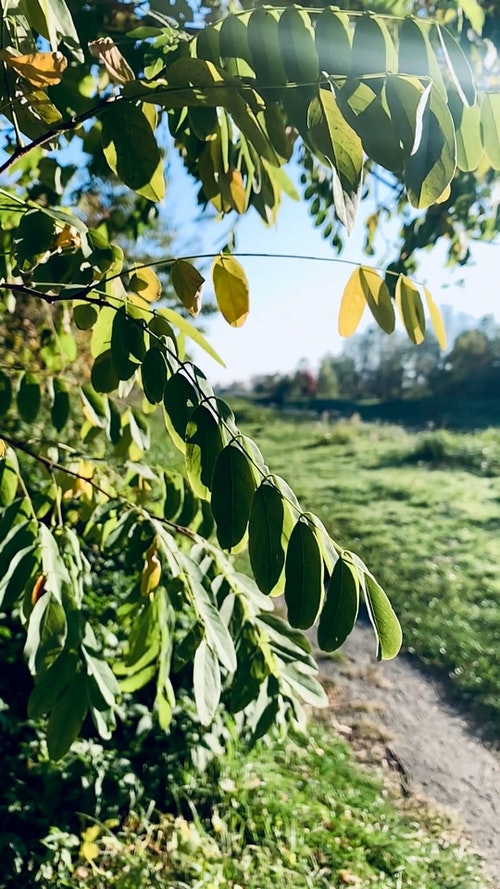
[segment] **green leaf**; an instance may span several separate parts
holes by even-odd
[[[301,664],[288,663],[283,678],[304,701],[306,703],[315,708],[322,708],[328,705],[328,700],[325,692],[319,681],[308,671],[303,672]]]
[[[338,555],[331,538],[324,525],[317,516],[309,512],[304,512],[303,517],[315,528],[318,543],[324,563],[326,571],[330,576],[338,558]]]
[[[402,633],[400,625],[388,598],[385,592],[372,575],[368,571],[364,576],[364,587],[365,597],[368,613],[378,641],[378,658],[384,660],[392,659],[398,654],[402,643]]]
[[[183,304],[188,310],[194,318],[199,314],[201,307],[201,292],[202,286],[205,280],[195,267],[189,262],[181,259],[174,262],[171,268],[171,280],[176,294]]]
[[[39,718],[49,713],[54,707],[58,699],[73,678],[80,662],[78,654],[74,651],[64,650],[41,675],[36,677],[35,685],[28,700],[28,716],[33,719]]]
[[[110,347],[111,341],[112,328],[116,312],[116,309],[110,306],[100,308],[97,321],[92,332],[91,343],[91,355],[95,358]]]
[[[335,11],[330,7],[326,7],[317,20],[315,34],[316,45],[319,61],[319,68],[321,72],[325,72],[330,75],[338,75],[345,76],[349,74],[351,69],[351,57],[352,35],[348,15]]]
[[[19,480],[19,468],[17,458],[14,451],[8,447],[5,457],[0,460],[0,506],[5,507],[12,503],[16,496]]]
[[[141,374],[142,384],[145,396],[151,404],[159,404],[163,399],[164,392],[167,379],[167,364],[164,355],[160,349],[154,347],[147,350],[143,358],[141,368]]]
[[[51,419],[53,424],[58,432],[62,430],[68,421],[70,413],[70,402],[69,393],[64,382],[58,379],[54,379],[53,383],[54,389],[54,399],[51,408]]]
[[[41,404],[41,390],[37,379],[35,375],[31,373],[25,373],[21,378],[17,396],[17,405],[20,416],[27,423],[33,423],[38,415]]]
[[[157,670],[156,664],[151,664],[125,678],[120,680],[119,686],[122,693],[133,693],[142,688],[150,682],[156,674]]]
[[[282,60],[288,81],[300,84],[315,84],[319,76],[319,62],[314,40],[314,33],[308,13],[293,6],[285,8],[279,19],[278,28],[278,35]]]
[[[120,380],[114,364],[111,349],[107,349],[96,357],[91,372],[91,382],[94,389],[99,393],[108,393],[113,391],[118,387]]]
[[[204,387],[200,392],[199,387],[182,372],[177,372],[166,381],[163,397],[166,427],[176,447],[184,453],[186,449],[185,441],[187,425],[193,411],[198,405],[202,397],[212,394],[210,388],[206,392]],[[200,377],[196,377],[196,382],[199,383]],[[205,382],[208,388],[206,379],[202,378]]]
[[[484,25],[486,12],[476,0],[458,0],[459,5],[468,19],[474,31],[481,36]]]
[[[417,136],[417,113],[424,89],[421,83],[417,78],[398,75],[389,75],[386,80],[385,89],[385,94],[391,117],[396,129],[405,152],[409,155],[413,150]]]
[[[30,672],[34,675],[41,673],[49,667],[60,654],[64,647],[68,631],[68,626],[65,611],[54,595],[47,591],[34,606],[30,616],[24,652]]]
[[[265,479],[256,491],[252,502],[249,519],[249,555],[253,574],[258,587],[267,596],[274,591],[282,575],[285,562],[286,545],[294,523],[282,494],[271,480]]]
[[[417,135],[415,145],[410,156],[405,162],[404,179],[410,203],[418,209],[426,208],[439,200],[454,176],[456,165],[456,148],[455,129],[448,105],[438,89],[431,83],[424,92],[417,111]]]
[[[186,527],[190,527],[193,523],[199,511],[200,503],[199,499],[196,497],[187,479],[183,479],[183,497],[181,509],[176,518],[176,523],[181,526]]]
[[[438,61],[429,38],[429,26],[412,16],[408,16],[403,22],[399,37],[399,54],[398,69],[400,74],[413,75],[418,78],[429,77],[444,97],[447,95]]]
[[[207,643],[215,652],[220,662],[230,674],[236,670],[236,654],[232,637],[219,612],[201,583],[192,573],[189,578],[189,582],[194,598],[194,605],[201,623],[203,624]]]
[[[120,380],[128,380],[133,376],[138,367],[137,363],[130,359],[130,351],[129,344],[130,340],[133,336],[131,329],[135,330],[137,322],[131,319],[127,314],[125,308],[120,308],[115,314],[113,321],[111,333],[111,355],[114,368]],[[103,390],[95,386],[97,391],[111,391],[109,390]]]
[[[476,90],[474,77],[467,59],[461,47],[446,27],[436,24],[435,26],[437,30],[442,52],[450,74],[460,97],[465,105],[472,106],[476,101]]]
[[[17,262],[21,270],[27,271],[52,247],[55,237],[56,227],[53,219],[41,210],[28,210],[22,217],[16,232],[14,241]]]
[[[354,78],[349,78],[341,89],[337,90],[337,101],[343,115],[348,123],[358,134],[362,142],[364,150],[370,159],[391,171],[399,173],[403,169],[404,155],[399,135],[389,113],[384,97],[376,91],[377,83],[359,81]]]
[[[81,650],[87,666],[87,673],[92,677],[104,704],[111,708],[116,707],[116,700],[120,690],[116,679],[108,663],[102,657],[90,652],[84,644]]]
[[[213,284],[218,306],[224,318],[231,326],[238,327],[243,325],[249,313],[249,286],[244,270],[238,261],[230,255],[222,254],[214,260],[212,269]]]
[[[80,393],[83,405],[83,411],[86,419],[94,425],[100,428],[106,428],[109,422],[110,416],[110,411],[109,400],[98,393],[95,390],[90,384],[84,384],[81,388]]]
[[[194,342],[220,365],[224,367],[226,366],[222,359],[207,341],[200,331],[175,311],[167,308],[163,308],[159,310],[159,314],[170,322],[173,326],[177,328]]]
[[[70,49],[74,57],[81,62],[84,58],[79,39],[72,17],[65,0],[32,0],[31,4],[26,4],[26,12],[28,19],[37,32],[48,40],[53,51],[57,49],[60,40]]]
[[[350,233],[353,228],[360,196],[363,166],[363,151],[361,141],[358,135],[346,121],[339,108],[332,89],[319,88],[317,97],[310,102],[307,117],[307,124],[310,138],[313,145],[318,151],[322,160],[327,162],[333,167],[336,179],[334,186],[334,205],[337,216]]]
[[[70,585],[71,581],[69,573],[61,554],[53,532],[49,528],[40,523],[38,530],[42,559],[43,572],[46,577],[46,591],[52,593],[58,602],[62,604],[64,587]]]
[[[0,417],[6,414],[10,406],[12,398],[12,387],[10,377],[2,371],[0,369]]]
[[[354,565],[345,552],[338,560],[335,565],[328,585],[325,603],[321,613],[318,628],[318,644],[322,651],[332,651],[339,648],[352,631],[358,615],[360,587],[358,574]]]
[[[35,546],[29,544],[14,552],[14,553],[0,580],[0,606],[4,611],[8,611],[16,602],[20,600],[28,582],[34,579],[34,575],[38,565],[38,555]],[[21,542],[18,536],[15,540]]]
[[[7,571],[15,554],[21,550],[34,544],[35,540],[35,533],[33,529],[33,523],[27,519],[22,520],[22,513],[20,513],[20,502],[18,499],[15,503],[11,503],[6,509],[2,509],[2,518],[0,522],[0,584],[2,584]],[[21,516],[22,521],[15,521]]]
[[[267,86],[283,86],[287,81],[286,74],[283,63],[278,33],[278,22],[277,13],[273,10],[260,7],[252,12],[247,26],[248,42],[251,55],[251,63],[259,82]]]
[[[180,512],[184,501],[185,479],[180,473],[172,470],[168,470],[163,473],[166,493],[163,510],[163,514],[166,519],[172,521],[176,519]]]
[[[186,465],[188,478],[195,494],[204,499],[208,499],[211,490],[215,464],[218,456],[225,443],[225,436],[217,409],[207,402],[197,406],[190,416],[186,429]]]
[[[193,665],[193,680],[194,696],[198,717],[202,725],[208,726],[212,721],[219,705],[221,693],[221,678],[219,662],[215,653],[209,646],[206,639],[202,639],[194,654]]]
[[[124,100],[117,99],[108,106],[102,118],[102,138],[103,152],[110,167],[125,184],[142,196],[152,201],[160,201],[164,198],[165,190],[162,162],[158,146],[148,118],[141,107]]]
[[[84,300],[73,300],[73,319],[77,327],[82,330],[88,330],[92,328],[96,322],[98,317],[98,310],[96,306]]]
[[[141,297],[141,299],[149,303],[155,302],[161,297],[162,287],[160,280],[154,270],[148,266],[145,266],[134,269],[130,276],[129,286],[131,291]]]
[[[248,69],[252,64],[252,59],[248,39],[248,21],[249,15],[243,16],[230,14],[223,19],[220,31],[220,53],[222,57],[226,57],[226,63],[230,60],[234,60],[238,63],[243,62],[247,65],[237,64],[234,71],[230,72],[238,76],[252,76]]]
[[[480,118],[482,139],[487,157],[491,165],[494,170],[500,170],[500,93],[488,93],[482,97]]]
[[[249,519],[251,504],[257,485],[254,468],[247,455],[238,441],[233,441],[219,453],[215,464],[212,485],[212,492],[211,505],[217,528],[217,538],[221,547],[230,551],[234,549],[245,537]]]
[[[88,710],[87,683],[83,673],[77,673],[57,702],[48,721],[46,738],[49,756],[54,760],[59,760],[69,749],[78,736]]]
[[[297,522],[292,532],[288,543],[285,566],[285,588],[284,593],[288,611],[288,619],[293,628],[308,629],[314,622],[320,609],[324,592],[323,586],[324,574],[323,559],[315,528],[303,515]]]
[[[421,297],[418,290],[409,278],[401,274],[397,279],[395,295],[396,302],[402,320],[410,340],[416,345],[418,345],[423,342],[425,335],[425,316]]]
[[[353,38],[352,49],[351,76],[360,78],[366,75],[381,74],[380,87],[383,83],[383,76],[386,72],[393,73],[397,71],[397,54],[386,24],[382,18],[367,13],[357,19]],[[376,90],[379,81],[370,80]]]
[[[450,95],[450,108],[454,121],[456,129],[457,153],[457,168],[464,172],[470,172],[476,170],[480,165],[484,152],[484,148],[481,138],[481,110],[479,105],[467,106],[459,103],[458,119],[455,118],[455,108]]]

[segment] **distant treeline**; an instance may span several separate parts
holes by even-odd
[[[342,399],[356,402],[369,400],[386,401],[457,397],[476,400],[487,399],[500,399],[500,326],[492,316],[484,316],[475,327],[460,331],[448,352],[442,352],[436,340],[429,334],[418,348],[411,344],[405,335],[396,333],[388,337],[375,326],[347,341],[340,356],[327,355],[322,359],[318,371],[313,371],[306,361],[302,361],[292,374],[257,376],[252,381],[252,392],[256,399],[282,405],[300,400],[319,400]]]

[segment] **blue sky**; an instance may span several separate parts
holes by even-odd
[[[342,290],[356,263],[377,265],[377,258],[366,257],[362,251],[364,218],[370,213],[369,205],[362,205],[356,226],[338,263],[262,258],[241,258],[250,284],[251,311],[246,324],[240,329],[231,328],[219,314],[207,322],[207,336],[227,365],[225,371],[204,354],[196,351],[195,358],[213,382],[225,383],[246,380],[256,374],[292,371],[303,357],[314,367],[325,353],[339,353],[343,342],[337,331],[337,317]],[[478,317],[491,312],[500,318],[500,290],[499,286],[500,244],[494,246],[480,243],[473,245],[473,260],[470,266],[453,270],[445,269],[446,247],[445,242],[429,254],[424,254],[417,278],[427,284],[437,304],[451,304],[457,312],[463,311]],[[238,252],[276,254],[283,253],[332,258],[336,255],[313,226],[305,205],[285,197],[275,228],[266,228],[253,210],[239,224],[237,240]],[[188,252],[209,252],[218,250],[229,222],[193,224],[197,211],[194,201],[194,194],[175,160],[172,166],[173,180],[168,200],[172,208],[172,218],[184,218],[185,226],[180,233],[182,249]],[[209,274],[205,285],[207,298],[213,298]],[[371,317],[367,309],[360,328],[370,323]],[[384,234],[390,242],[392,232],[389,226]],[[384,257],[386,262],[394,257],[390,250]]]

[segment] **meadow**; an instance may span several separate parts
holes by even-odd
[[[303,506],[315,510],[336,540],[359,553],[388,592],[403,626],[405,649],[439,672],[451,694],[456,693],[466,703],[490,738],[500,738],[500,660],[497,655],[500,638],[500,428],[486,427],[474,432],[439,429],[410,430],[400,425],[363,421],[355,413],[351,419],[330,420],[325,416],[290,416],[242,402],[233,405],[242,429],[257,440],[272,470],[290,481]]]

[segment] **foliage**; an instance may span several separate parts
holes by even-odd
[[[401,175],[410,203],[419,210],[445,199],[456,168],[485,159],[494,169],[499,151],[490,125],[498,97],[489,91],[478,105],[474,78],[463,50],[442,22],[334,10],[258,9],[232,14],[192,35],[146,7],[123,22],[106,20],[98,3],[76,8],[74,22],[64,0],[54,5],[2,6],[4,150],[2,198],[2,318],[10,333],[0,378],[4,458],[1,465],[1,607],[26,628],[24,654],[34,683],[27,709],[33,718],[46,717],[49,755],[61,758],[90,718],[103,740],[115,730],[121,696],[148,688],[155,717],[166,732],[184,691],[189,690],[200,725],[209,729],[221,704],[232,714],[241,714],[257,738],[274,721],[302,721],[299,698],[320,704],[323,698],[303,637],[272,615],[268,595],[284,592],[290,622],[302,630],[318,619],[326,648],[338,646],[352,627],[363,596],[374,627],[380,657],[393,657],[400,645],[401,631],[383,590],[361,560],[333,540],[318,518],[304,510],[287,484],[269,470],[257,446],[239,430],[232,413],[185,354],[186,336],[215,354],[198,329],[181,314],[160,304],[161,285],[152,265],[172,269],[171,284],[187,313],[198,315],[202,277],[187,258],[167,257],[150,264],[128,263],[117,239],[147,231],[154,207],[164,196],[162,120],[166,120],[189,172],[199,180],[202,198],[223,214],[255,207],[268,222],[290,184],[282,168],[298,138],[333,172],[333,204],[337,217],[350,231],[360,198],[364,157]],[[440,320],[430,295],[401,273],[388,282],[364,265],[355,271],[342,300],[339,324],[351,333],[366,303],[383,331],[392,332],[396,305],[412,344],[425,336],[424,298],[439,337]],[[219,309],[230,325],[242,325],[250,308],[247,278],[236,257],[226,250],[213,260],[212,281]],[[185,458],[183,474],[141,461],[149,446],[147,413],[162,411],[166,430]],[[113,572],[116,615],[110,628],[102,601],[90,594],[105,559]],[[239,575],[222,549],[235,552],[247,544],[256,584]],[[132,200],[122,200],[120,221],[111,209],[115,182],[136,192]]]
[[[405,648],[415,653],[422,662],[438,669],[448,688],[468,704],[483,732],[498,741],[500,722],[500,675],[497,653],[499,622],[500,576],[497,557],[499,452],[500,436],[497,426],[489,428],[491,417],[488,403],[483,408],[483,418],[475,417],[476,431],[416,430],[412,403],[406,417],[414,431],[376,421],[375,404],[370,423],[354,420],[327,421],[305,417],[288,418],[273,412],[272,423],[260,406],[254,422],[267,451],[278,469],[286,465],[295,479],[296,490],[307,507],[320,511],[329,530],[346,538],[373,567],[378,577],[391,589],[395,605],[403,618]],[[242,407],[247,423],[252,430],[252,406]],[[470,419],[470,402],[465,402],[466,414]],[[439,424],[439,413],[433,413],[434,424]],[[448,400],[441,406],[448,411]]]
[[[460,843],[447,819],[427,811],[421,804],[417,811],[392,798],[378,780],[370,779],[353,764],[344,743],[333,740],[326,729],[314,724],[305,749],[275,738],[267,745],[259,744],[252,753],[235,744],[217,769],[204,775],[189,776],[177,788],[178,806],[170,816],[148,811],[132,814],[118,830],[112,821],[87,821],[78,833],[54,829],[45,840],[46,857],[39,874],[39,885],[78,885],[89,889],[167,886],[178,889],[185,887],[244,886],[264,889],[286,881],[291,887],[345,885],[368,887],[376,881],[394,889],[402,884],[420,889],[485,886],[477,858]]]

